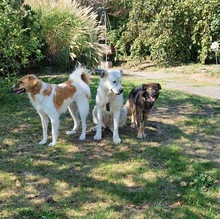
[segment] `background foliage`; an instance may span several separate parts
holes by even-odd
[[[41,61],[40,65],[55,66],[60,70],[65,70],[70,69],[78,62],[84,64],[89,68],[96,67],[100,60],[100,49],[97,40],[98,31],[96,27],[97,23],[96,15],[90,7],[81,7],[76,1],[66,0],[61,0],[57,1],[51,0],[37,1],[27,0],[25,1],[21,0],[17,1],[11,0],[3,0],[0,4],[0,11],[1,15],[0,24],[0,56],[1,60],[0,67],[0,75],[5,77],[17,74],[21,74],[22,70],[39,65],[39,61]]]
[[[116,42],[116,49],[123,55],[128,55],[135,59],[142,60],[149,56],[155,63],[178,64],[193,62],[197,62],[204,63],[211,58],[210,48],[211,42],[219,39],[220,29],[220,18],[219,14],[220,2],[217,0],[207,1],[209,0],[180,0],[176,1],[172,0],[165,1],[153,0],[146,1],[136,0],[132,0],[128,21],[123,31],[119,28],[118,30],[119,36]]]
[[[0,76],[9,76],[10,74],[14,74],[20,71],[21,69],[36,65],[43,57],[41,49],[43,45],[42,36],[41,38],[40,31],[41,27],[38,21],[39,19],[39,14],[35,13],[30,7],[26,5],[22,6],[20,1],[14,1],[4,0],[0,2],[0,12],[1,16],[0,23],[0,60],[1,58],[0,66]]]
[[[115,45],[116,51],[119,55],[140,61],[145,60],[149,56],[153,62],[160,64],[172,65],[181,64],[192,62],[199,62],[203,64],[212,60],[214,54],[210,50],[210,46],[213,41],[218,41],[220,37],[220,4],[219,0],[177,0],[179,1],[171,0],[151,0],[145,1],[141,0],[115,1],[110,1],[106,0],[98,1],[82,0],[81,2],[88,4],[92,2],[94,7],[104,5],[109,12],[112,26],[109,36],[111,43]]]
[[[138,0],[79,0],[79,4],[71,0],[45,0],[41,1],[27,0],[3,0],[0,4],[0,11],[1,15],[0,26],[0,75],[4,77],[13,74],[19,74],[23,70],[31,67],[48,65],[52,66],[56,66],[58,70],[62,70],[71,69],[78,61],[84,64],[89,68],[96,67],[100,61],[101,51],[98,42],[97,15],[98,7],[105,7],[109,15],[111,25],[111,29],[108,35],[109,39],[109,43],[113,44],[116,50],[116,58],[124,58],[134,60],[143,61],[150,58],[154,63],[170,65],[182,64],[192,62],[208,63],[214,58],[214,53],[210,50],[210,46],[213,41],[219,41],[220,33],[220,4],[219,0],[180,0],[176,1],[172,0],[150,0],[146,1]]]

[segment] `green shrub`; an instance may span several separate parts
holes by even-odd
[[[15,95],[10,95],[10,90],[13,85],[15,82],[15,77],[0,77],[0,100],[1,104],[0,105],[6,103],[8,101],[12,101],[14,100],[10,98],[14,98],[13,97],[11,97]]]
[[[18,74],[21,69],[25,68],[30,67],[37,64],[43,57],[41,51],[43,44],[40,35],[40,26],[38,22],[39,18],[39,14],[37,14],[27,5],[20,6],[19,1],[4,0],[0,2],[0,12],[1,16],[0,23],[0,60],[1,58],[0,67],[0,76],[8,76],[12,74]]]

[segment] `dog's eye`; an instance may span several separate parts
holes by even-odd
[[[114,85],[116,82],[117,81],[113,81]]]

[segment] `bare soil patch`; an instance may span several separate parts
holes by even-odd
[[[147,80],[156,80],[162,83],[163,87],[171,89],[180,90],[192,94],[208,97],[215,99],[220,99],[220,66],[216,65],[205,66],[201,65],[194,65],[192,66],[187,66],[167,68],[158,69],[150,67],[151,68],[144,68],[141,71],[137,68],[131,68],[125,67],[124,76],[134,76],[139,78],[143,78]]]

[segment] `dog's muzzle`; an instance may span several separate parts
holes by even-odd
[[[16,93],[18,95],[22,94],[26,92],[26,89],[25,88],[17,89],[16,88],[14,85],[9,91],[9,93]]]
[[[115,95],[119,95],[123,92],[123,88],[120,88],[118,92],[116,94],[112,89],[110,90],[111,94]]]

